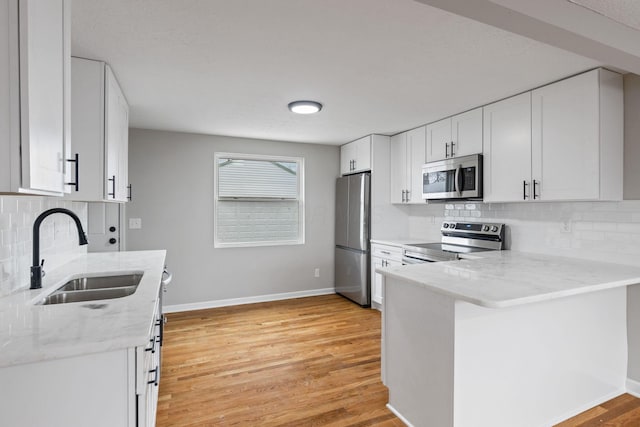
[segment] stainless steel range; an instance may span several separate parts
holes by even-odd
[[[459,259],[460,254],[497,250],[502,250],[504,243],[505,225],[493,223],[470,223],[447,221],[442,224],[441,229],[442,238],[440,243],[412,244],[404,245],[402,263],[407,264],[446,261]]]

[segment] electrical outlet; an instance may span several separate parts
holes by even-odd
[[[315,268],[314,275],[315,278],[319,278],[320,276],[320,270],[319,268]]]
[[[561,225],[561,232],[566,233],[570,233],[572,229],[572,222],[569,220],[565,221],[563,221]]]
[[[140,218],[130,218],[129,221],[129,229],[141,229],[142,227],[142,219]]]

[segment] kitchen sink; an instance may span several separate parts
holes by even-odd
[[[63,304],[68,303],[93,301],[119,298],[131,295],[135,292],[137,286],[125,286],[127,287],[122,287],[107,289],[84,290],[78,291],[58,291],[46,297],[40,304],[41,305]]]
[[[82,277],[71,280],[61,287],[58,291],[80,291],[128,287],[132,286],[136,287],[139,283],[142,277],[142,274],[129,274],[125,275],[109,276],[87,277]]]
[[[142,277],[142,273],[134,273],[132,274],[106,276],[84,277],[73,279],[67,282],[55,291],[37,303],[39,305],[46,305],[93,301],[120,298],[131,295],[136,291]]]

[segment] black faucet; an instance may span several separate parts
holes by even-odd
[[[43,220],[51,214],[62,213],[69,215],[74,221],[78,230],[79,240],[79,245],[84,245],[88,244],[88,241],[79,218],[75,213],[67,209],[61,208],[52,208],[41,213],[35,220],[33,228],[33,264],[31,267],[31,282],[30,289],[40,289],[42,286],[42,281],[43,273],[42,266],[45,260],[40,261],[39,249],[40,241],[40,226]]]

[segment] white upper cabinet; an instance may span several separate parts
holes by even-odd
[[[483,145],[483,111],[481,107],[455,116],[451,118],[452,124],[452,143],[450,157],[456,157],[464,156],[482,153]]]
[[[483,158],[484,180],[483,187],[484,201],[525,201],[529,193],[529,184],[531,177],[531,93],[528,92],[484,107],[484,145]]]
[[[51,195],[61,196],[65,190],[65,172],[67,165],[65,160],[69,155],[69,87],[68,83],[70,68],[70,3],[64,0],[7,0],[0,5],[0,22],[3,30],[0,35],[0,55],[5,65],[0,71],[0,149],[3,154],[0,159],[0,192]]]
[[[405,203],[406,197],[406,192],[408,188],[408,175],[409,169],[407,165],[407,131],[399,134],[395,135],[390,138],[390,203]]]
[[[125,97],[110,67],[107,64],[105,72],[106,77],[105,110],[105,141],[107,157],[106,161],[107,179],[107,186],[104,191],[108,199],[113,199],[117,201],[127,201],[128,195],[128,136],[129,108]]]
[[[532,91],[532,178],[536,185],[536,197],[546,201],[563,200],[622,200],[623,146],[623,92],[621,75],[604,69],[597,69]]]
[[[104,62],[73,57],[72,62],[72,131],[73,145],[79,156],[78,170],[79,174],[79,189],[68,196],[72,200],[90,201],[104,201],[127,202],[129,193],[128,178],[128,104],[111,68]]]
[[[391,179],[390,192],[390,199],[391,203],[404,203],[423,204],[422,193],[422,167],[425,162],[426,152],[426,128],[423,126],[418,128],[393,136],[390,143],[390,173]]]
[[[371,137],[370,135],[341,146],[340,172],[343,175],[367,171],[371,170]]]
[[[426,127],[427,148],[426,155],[427,161],[431,162],[432,161],[442,160],[450,157],[450,145],[452,141],[451,124],[451,118],[447,118],[437,122],[429,124]]]
[[[483,115],[482,108],[478,108],[473,110],[426,125],[427,150],[426,157],[428,162],[474,154],[481,153],[483,144]]]
[[[484,200],[490,202],[529,201],[622,200],[623,130],[623,99],[622,76],[609,70],[597,69],[484,107]]]

